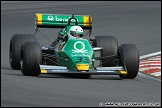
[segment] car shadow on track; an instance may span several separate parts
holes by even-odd
[[[1,70],[14,70],[9,66],[1,66]]]
[[[117,75],[91,75],[89,78],[85,78],[71,75],[57,74],[41,74],[38,76],[29,76],[27,77],[42,78],[52,78],[67,79],[76,79],[91,80],[122,80],[122,78],[121,78]],[[8,71],[6,72],[1,73],[1,74],[10,75],[23,76],[20,70],[14,70],[9,66],[1,66],[1,71]],[[12,72],[13,73],[10,72],[11,70]]]
[[[45,74],[47,75],[41,75],[36,78],[57,78],[66,79],[64,78],[69,79],[77,79],[90,80],[122,80],[122,78],[118,77],[120,76],[114,75],[104,75],[106,76],[102,75],[92,75],[88,78],[84,78],[80,77],[67,75],[53,74],[47,74],[49,75]]]

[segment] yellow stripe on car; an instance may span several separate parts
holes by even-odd
[[[84,16],[84,26],[92,26],[92,17],[90,16]]]
[[[127,74],[127,71],[123,70],[120,70],[120,73],[123,74]]]
[[[89,70],[89,65],[87,64],[78,64],[76,65],[78,70]]]
[[[42,25],[42,14],[36,14],[37,16],[37,23],[38,25]]]
[[[41,69],[41,73],[47,73],[47,70],[43,69]]]

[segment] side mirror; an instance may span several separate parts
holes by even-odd
[[[90,40],[92,42],[92,46],[97,47],[97,44],[96,39],[91,37]]]
[[[57,37],[57,39],[62,40],[64,39],[64,37],[60,35]]]
[[[90,41],[95,41],[97,40],[93,37],[90,37]]]

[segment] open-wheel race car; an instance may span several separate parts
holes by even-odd
[[[74,75],[79,76],[83,78],[88,78],[92,75],[118,75],[122,78],[127,78],[132,79],[136,77],[138,73],[139,67],[139,53],[136,45],[132,44],[122,44],[118,47],[118,42],[115,36],[94,36],[87,39],[84,38],[84,34],[83,30],[89,30],[89,36],[91,35],[92,27],[92,17],[89,15],[80,15],[56,14],[36,13],[35,22],[35,30],[38,31],[38,28],[62,28],[56,36],[56,40],[52,41],[54,42],[48,46],[41,46],[36,40],[35,35],[31,34],[15,34],[11,37],[10,41],[9,56],[10,66],[14,69],[20,69],[23,75],[32,76],[37,76],[41,74],[61,74]]]

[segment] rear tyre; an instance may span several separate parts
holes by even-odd
[[[10,40],[9,55],[9,59],[10,65],[12,69],[18,69],[19,71],[20,67],[20,52],[21,46],[24,42],[31,41],[36,41],[36,39],[34,35],[30,34],[16,34],[12,36]]]
[[[122,44],[119,48],[118,52],[119,58],[119,65],[122,66],[126,66],[126,67],[128,74],[126,75],[118,75],[122,78],[125,78],[132,79],[136,77],[138,73],[139,67],[139,53],[137,48],[136,45],[132,44]]]
[[[102,56],[106,56],[117,55],[118,46],[118,42],[115,36],[95,36],[95,40],[93,44],[93,46],[98,47],[103,47],[103,52]],[[107,60],[101,60],[102,64],[102,67],[108,67],[115,66],[115,60],[114,59],[111,59]]]
[[[21,71],[23,75],[30,76],[38,76],[40,73],[40,68],[39,64],[42,64],[42,52],[40,44],[37,42],[26,42],[22,45],[21,50],[21,62],[20,60],[21,67]]]

